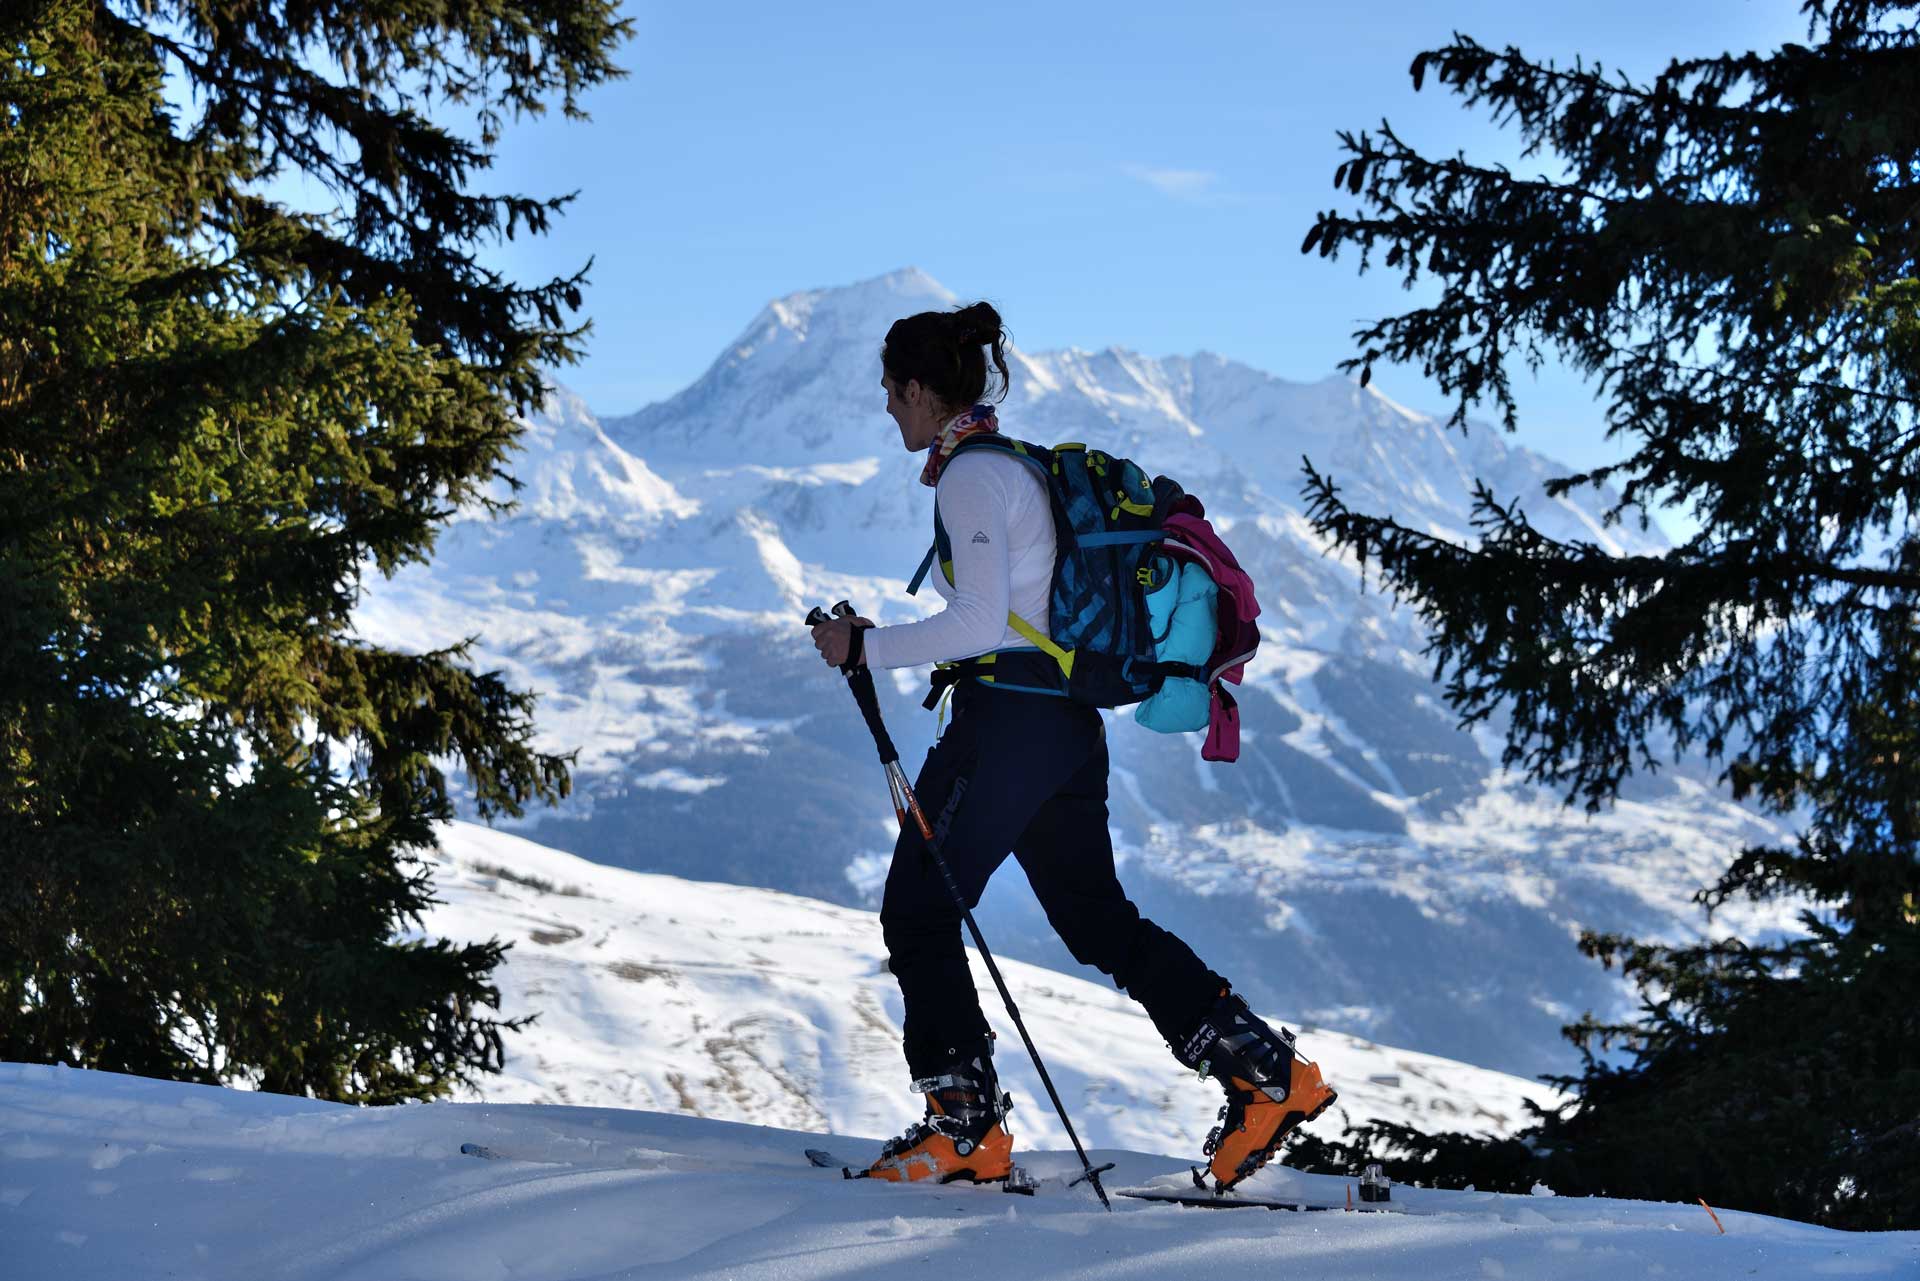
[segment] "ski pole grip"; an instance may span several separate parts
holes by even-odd
[[[870,668],[860,667],[846,673],[847,683],[874,739],[883,765],[898,761],[898,754],[883,723]]]
[[[845,660],[839,665],[843,675],[848,675],[861,665],[862,658],[864,625],[857,621],[858,613],[848,600],[843,599],[832,607],[832,620],[847,620],[850,624],[849,647]]]
[[[834,606],[832,615],[816,606],[806,616],[805,623],[810,627],[841,620],[846,620],[852,623],[849,639],[849,647],[846,657],[838,666],[843,675],[848,675],[861,664],[863,649],[863,632],[867,625],[852,622],[858,615],[848,601],[842,600]]]
[[[870,669],[857,665],[861,628],[855,627],[847,662],[840,668],[873,737],[883,766],[898,761],[898,754],[884,725]],[[808,614],[805,621],[810,627],[833,621],[837,618],[852,618],[857,615],[848,601],[842,601],[835,605],[833,615],[816,606]]]

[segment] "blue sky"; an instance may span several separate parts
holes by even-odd
[[[542,195],[578,189],[579,199],[546,240],[508,245],[494,257],[522,278],[570,269],[593,256],[588,359],[560,375],[603,414],[625,413],[686,386],[771,297],[919,265],[964,298],[991,298],[1025,348],[1126,346],[1155,356],[1213,350],[1292,379],[1320,378],[1352,351],[1356,323],[1409,304],[1393,279],[1297,252],[1316,210],[1335,205],[1336,130],[1370,128],[1384,116],[1422,149],[1520,163],[1512,138],[1433,87],[1415,94],[1406,71],[1415,52],[1444,42],[1453,30],[1564,62],[1578,55],[1648,78],[1672,58],[1804,40],[1806,24],[1793,0],[1616,0],[1604,5],[1472,0],[1456,3],[1103,5],[1056,3],[689,5],[648,0],[628,6],[638,30],[620,58],[631,77],[589,95],[590,123],[550,117],[510,128],[487,186]],[[1563,372],[1522,383],[1522,442],[1578,466],[1615,458],[1589,391]],[[1381,390],[1419,409],[1442,409],[1445,400],[1413,370],[1379,370]]]

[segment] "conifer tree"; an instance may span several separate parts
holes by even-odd
[[[1806,937],[1771,945],[1728,939],[1678,948],[1589,935],[1582,947],[1638,982],[1645,1005],[1631,1024],[1586,1020],[1567,1031],[1588,1056],[1571,1105],[1516,1142],[1373,1126],[1316,1154],[1335,1163],[1386,1152],[1403,1174],[1523,1187],[1540,1177],[1560,1191],[1691,1198],[1856,1226],[1920,1226],[1920,1022],[1911,996],[1920,977],[1920,764],[1915,654],[1920,577],[1920,39],[1913,5],[1871,0],[1810,0],[1808,44],[1673,62],[1649,83],[1579,61],[1564,67],[1461,37],[1412,61],[1416,88],[1429,76],[1517,133],[1537,174],[1420,153],[1392,129],[1345,135],[1335,182],[1368,207],[1320,215],[1302,249],[1386,266],[1432,300],[1356,333],[1363,382],[1376,361],[1417,362],[1455,401],[1455,424],[1486,402],[1514,427],[1513,367],[1555,356],[1591,379],[1625,460],[1550,484],[1549,495],[1610,482],[1620,487],[1609,519],[1644,519],[1655,502],[1689,510],[1699,530],[1666,554],[1626,556],[1540,533],[1512,497],[1479,488],[1476,543],[1463,546],[1344,504],[1334,478],[1306,467],[1313,524],[1419,610],[1447,697],[1466,723],[1508,713],[1505,763],[1597,809],[1666,753],[1694,751],[1724,763],[1734,794],[1809,823],[1796,848],[1730,851],[1731,867],[1700,901],[1785,895],[1807,904]]]
[[[522,413],[541,396],[541,367],[575,357],[581,274],[523,287],[485,266],[480,252],[500,236],[544,232],[565,201],[473,191],[504,121],[555,100],[572,116],[584,89],[617,73],[610,54],[626,30],[608,0],[447,0],[431,5],[269,0],[21,0],[0,10],[0,998],[0,1056],[376,1103],[434,1096],[501,1063],[495,943],[457,946],[417,930],[432,890],[421,856],[454,803],[441,763],[458,759],[478,815],[511,814],[566,794],[569,759],[532,748],[531,695],[469,665],[469,644],[421,654],[383,649],[356,636],[350,618],[364,575],[427,559],[436,533],[462,504],[494,508]],[[318,212],[289,207],[274,184],[301,177],[327,196]],[[433,109],[472,119],[475,138],[429,119]]]

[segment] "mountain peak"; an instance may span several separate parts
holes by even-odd
[[[864,282],[858,282],[846,288],[859,289],[869,286],[876,286],[892,290],[903,296],[933,297],[950,305],[957,300],[956,296],[937,280],[919,267],[911,265]]]
[[[771,328],[785,331],[804,341],[816,334],[871,333],[876,344],[895,320],[922,311],[951,308],[959,298],[921,269],[911,266],[846,286],[792,292],[771,302],[746,330],[737,345],[760,345]]]
[[[607,424],[612,437],[649,456],[686,451],[711,451],[711,425],[724,421],[729,430],[727,451],[763,462],[817,460],[823,451],[843,457],[868,455],[897,447],[897,437],[881,411],[879,354],[892,323],[920,311],[950,309],[958,297],[921,269],[910,266],[846,286],[792,292],[767,304],[698,381],[668,400]],[[803,392],[816,388],[825,393],[807,402]]]

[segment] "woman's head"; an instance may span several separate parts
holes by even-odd
[[[986,398],[988,383],[986,352],[988,346],[999,377],[996,400],[1004,396],[1010,379],[1004,353],[1005,334],[1000,316],[990,304],[982,302],[948,312],[923,312],[895,322],[888,332],[882,351],[883,385],[888,392],[887,411],[896,420],[908,450],[926,448],[946,421]]]

